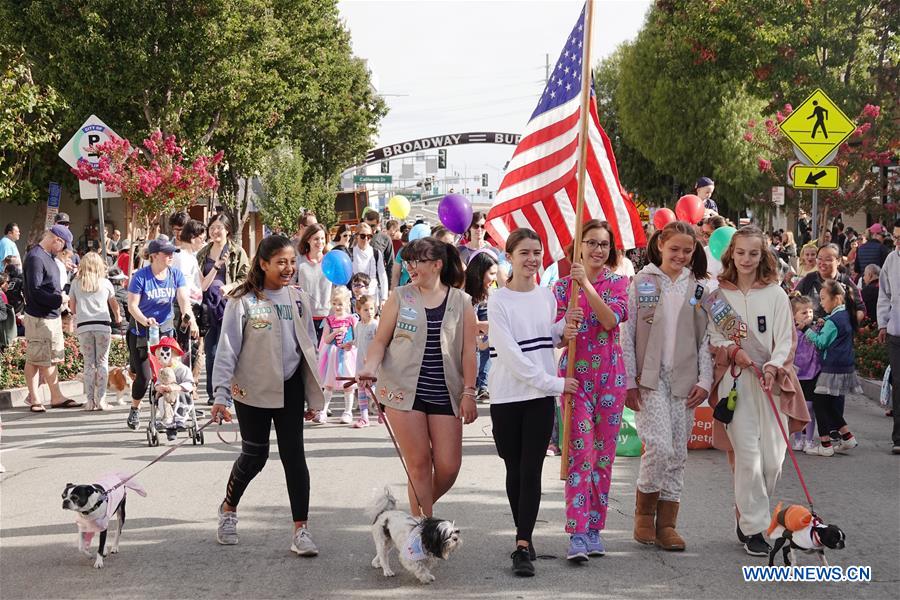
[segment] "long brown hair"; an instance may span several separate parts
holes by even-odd
[[[429,236],[412,241],[403,248],[403,257],[404,261],[423,260],[435,261],[439,260],[443,263],[439,277],[441,282],[448,287],[462,288],[464,283],[464,272],[459,252],[455,246],[441,241]]]
[[[728,246],[722,255],[721,259],[723,270],[718,279],[722,281],[727,281],[733,284],[737,285],[738,273],[732,256],[736,241],[740,238],[756,238],[760,243],[761,257],[756,272],[755,279],[765,284],[777,283],[779,276],[779,272],[773,253],[769,251],[766,236],[758,227],[749,225],[736,230]]]
[[[506,241],[505,248],[506,253],[510,258],[519,244],[526,240],[530,240],[537,241],[543,250],[543,243],[537,233],[528,228],[520,227],[512,232],[508,237]],[[512,281],[513,275],[512,268],[507,278],[507,282]]]
[[[286,237],[282,235],[270,235],[261,240],[255,252],[249,272],[245,281],[236,287],[228,295],[233,298],[238,298],[252,292],[257,298],[262,299],[265,281],[265,273],[261,267],[261,260],[270,261],[274,255],[286,247],[294,248],[292,242]]]
[[[663,229],[655,231],[648,241],[647,248],[647,254],[650,261],[659,268],[662,264],[662,257],[660,246],[675,235],[686,235],[694,241],[694,249],[691,260],[690,268],[695,278],[700,279],[708,278],[706,255],[701,244],[698,239],[695,227],[688,223],[681,221],[674,221],[666,225]]]
[[[328,235],[324,226],[318,223],[314,223],[305,227],[304,231],[298,243],[298,252],[304,255],[309,253],[311,249],[310,240],[314,235],[321,231],[326,236],[326,243]]]
[[[615,238],[609,222],[598,219],[591,219],[583,224],[582,231],[582,240],[591,231],[597,229],[602,229],[607,232],[610,245],[609,255],[605,264],[611,269],[615,269],[618,264],[618,251],[615,245]],[[583,262],[583,257],[579,251],[578,256],[573,253],[574,247],[574,240],[565,248],[566,257],[574,257],[576,262]]]

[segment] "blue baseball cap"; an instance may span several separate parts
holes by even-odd
[[[149,242],[147,249],[148,254],[160,253],[173,254],[179,249],[171,243],[166,236],[160,236],[160,237]]]
[[[64,241],[66,250],[71,250],[72,248],[73,235],[69,228],[60,224],[52,226],[49,231],[54,235]]]

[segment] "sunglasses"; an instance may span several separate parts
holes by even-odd
[[[485,224],[481,223],[482,224],[475,224],[470,227],[472,229],[485,229]]]
[[[367,240],[372,238],[374,236],[370,234],[360,234],[357,236],[361,239]]]

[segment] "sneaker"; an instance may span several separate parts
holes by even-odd
[[[167,441],[168,443],[172,443],[176,441],[177,435],[177,430],[174,428],[167,428],[166,431],[166,435]]]
[[[221,503],[218,510],[218,515],[219,519],[217,533],[216,537],[219,544],[226,545],[236,545],[238,542],[238,537],[236,527],[238,520],[236,512],[230,511],[223,511]]]
[[[599,531],[591,529],[589,529],[587,537],[587,547],[589,556],[605,556],[605,549],[603,541]]]
[[[810,450],[814,450],[816,446],[815,442],[812,440],[806,440],[804,444],[803,451],[804,453],[808,453]]]
[[[803,451],[805,446],[806,441],[802,438],[798,437],[792,443],[792,450],[797,451]]]
[[[327,424],[327,417],[325,411],[318,411],[313,418],[311,422],[316,425]]]
[[[475,399],[477,403],[489,403],[490,397],[489,392],[487,388],[482,388],[477,391]]]
[[[306,527],[301,527],[295,531],[290,550],[300,556],[310,557],[317,556],[319,552],[317,547],[314,543],[308,530]]]
[[[353,425],[353,428],[358,428],[356,429],[362,428],[369,427],[370,424],[368,419],[359,418]]]
[[[845,440],[843,439],[836,445],[835,451],[840,452],[845,452],[854,448],[858,447],[858,440],[854,437]]]
[[[741,544],[746,544],[750,538],[744,534],[740,527],[739,523],[736,518],[736,534],[738,539]]]
[[[818,456],[829,457],[833,456],[835,454],[835,450],[833,446],[825,446],[819,445],[803,451],[805,454]]]
[[[132,407],[129,412],[128,418],[126,423],[129,429],[136,430],[140,423],[140,412],[139,408]]]
[[[353,418],[352,413],[344,411],[339,421],[343,424],[350,424],[353,420]]]
[[[570,545],[567,552],[566,558],[571,561],[576,562],[580,562],[587,561],[589,556],[586,535],[584,534],[574,534],[570,536]]]
[[[559,448],[556,444],[550,443],[548,447],[546,452],[546,456],[559,456],[561,453]]]
[[[749,556],[768,556],[771,550],[770,545],[765,540],[761,532],[748,537],[747,541],[744,546],[745,550]]]
[[[531,577],[535,575],[535,569],[533,564],[530,549],[523,546],[518,546],[511,556],[513,564],[512,570],[515,575],[521,577]]]

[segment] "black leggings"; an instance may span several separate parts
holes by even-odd
[[[830,432],[838,430],[846,425],[843,415],[843,410],[844,400],[843,396],[835,396],[820,394],[813,394],[813,406],[816,417],[819,436],[823,438],[828,437]]]
[[[530,542],[540,506],[542,469],[553,425],[554,400],[551,396],[527,401],[496,404],[491,404],[490,410],[493,427],[493,436],[499,456],[504,460],[506,468],[506,490],[517,531],[516,539]]]
[[[303,437],[304,391],[300,367],[290,380],[286,381],[284,390],[285,404],[283,408],[277,409],[256,408],[235,400],[235,409],[242,438],[242,450],[232,469],[227,485],[225,502],[236,508],[249,483],[264,467],[269,455],[271,425],[274,420],[279,453],[285,474],[293,521],[307,521],[309,511],[310,479],[305,457]]]
[[[131,396],[133,400],[142,400],[147,390],[151,377],[151,367],[148,359],[149,351],[147,337],[139,337],[129,330],[126,334],[126,341],[129,357],[129,364],[135,375],[132,386]],[[160,338],[173,335],[172,331],[160,332]]]

